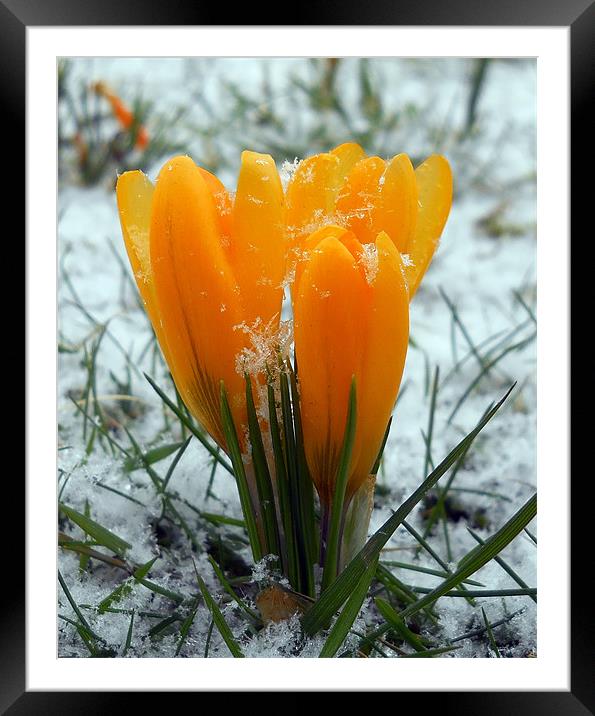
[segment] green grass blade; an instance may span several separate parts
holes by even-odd
[[[59,503],[59,510],[76,524],[98,544],[104,546],[120,556],[124,556],[126,552],[132,546],[127,542],[90,518],[69,507],[63,503]]]
[[[105,484],[101,482],[96,482],[95,485],[96,486],[118,495],[129,501],[142,507],[146,507],[145,503],[117,489]]]
[[[269,382],[268,389],[269,423],[274,459],[281,522],[283,529],[284,548],[282,552],[282,561],[284,569],[292,586],[296,589],[299,580],[298,573],[297,548],[295,543],[294,522],[291,507],[291,500],[286,462],[278,419],[274,389]]]
[[[446,571],[442,571],[425,567],[419,565],[392,560],[383,560],[382,564],[383,566],[394,567],[401,569],[413,571],[443,578],[447,578],[450,574]],[[468,579],[464,583],[474,586],[483,587],[483,583]]]
[[[368,541],[332,585],[303,617],[302,624],[305,634],[314,635],[329,622],[333,615],[350,595],[361,577],[367,570],[372,562],[376,562],[381,550],[398,527],[423,497],[438,481],[456,461],[462,453],[494,416],[503,404],[514,387],[514,383],[500,401],[484,416],[473,430],[461,441],[426,479]],[[470,575],[465,575],[460,581]]]
[[[485,360],[489,360],[490,356],[501,347],[509,343],[512,338],[530,325],[530,320],[515,326],[511,331],[501,330],[481,341],[476,345],[477,349],[482,348],[486,348],[489,344],[493,344],[485,353]],[[441,387],[444,387],[454,374],[458,373],[463,365],[473,356],[473,352],[471,351],[461,358],[443,379]]]
[[[182,603],[187,599],[182,594],[175,592],[144,578],[136,579],[137,582],[156,594],[166,597],[178,605]]]
[[[490,623],[490,627],[492,630],[510,621],[526,611],[526,607],[522,607],[522,608],[514,612],[495,622]],[[450,640],[451,643],[455,643],[462,640],[474,638],[483,634],[486,630],[485,626],[470,631],[464,634]]]
[[[523,348],[535,339],[536,331],[532,335],[512,345],[507,347],[494,358],[488,362],[484,368],[477,375],[460,397],[448,418],[446,423],[450,424],[460,408],[473,390],[483,377],[493,367],[503,358],[509,353]]]
[[[235,428],[224,385],[222,380],[220,388],[221,414],[224,435],[233,465],[233,473],[236,479],[242,509],[254,560],[258,561],[263,558],[263,553],[255,517],[254,507],[253,507],[241,452]]]
[[[401,618],[406,618],[435,601],[458,585],[468,577],[490,561],[512,541],[535,516],[537,511],[537,498],[534,494],[502,528],[483,544],[473,550],[460,561],[458,569],[447,579],[417,602],[404,610],[401,614]]]
[[[463,452],[455,464],[443,489],[439,490],[437,502],[432,508],[428,516],[426,525],[424,531],[424,538],[428,536],[434,524],[445,511],[445,503],[448,492],[450,490],[455,478],[465,461],[468,450]],[[471,445],[469,445],[469,450]]]
[[[146,379],[161,399],[170,409],[180,421],[201,443],[213,457],[220,464],[232,475],[234,475],[233,468],[207,439],[188,419],[175,403],[174,404],[152,379],[146,374],[144,374]]]
[[[441,286],[439,290],[443,299],[447,305],[451,313],[453,321],[460,329],[470,349],[471,353],[476,359],[481,369],[485,368],[486,362],[477,349],[459,315],[457,309]]]
[[[201,517],[215,525],[224,525],[238,527],[245,529],[245,522],[239,519],[213,513],[198,511]]]
[[[193,623],[198,609],[196,604],[191,610],[188,615],[184,620],[180,628],[180,634],[177,646],[176,647],[175,656],[178,656],[187,638],[190,629]]]
[[[216,472],[218,466],[218,462],[212,458],[212,464],[209,479],[205,493],[205,500],[211,498],[216,497],[212,491],[212,489]],[[217,445],[216,451],[219,453],[221,448]]]
[[[390,604],[386,600],[376,597],[374,601],[381,615],[391,627],[393,631],[397,634],[407,643],[419,652],[427,650],[419,636],[411,631],[407,626],[404,621]]]
[[[81,624],[58,612],[58,617],[75,628],[84,644],[89,651],[92,657],[97,656],[97,648],[92,636],[85,627]]]
[[[401,601],[407,604],[412,604],[416,602],[418,598],[414,591],[410,587],[404,583],[383,565],[379,564],[376,571],[376,578],[385,588]],[[435,615],[429,607],[426,611],[427,615],[432,622],[436,624],[437,620]]]
[[[283,430],[282,434],[286,468],[289,505],[289,510],[292,516],[293,534],[293,545],[295,552],[296,571],[295,580],[292,584],[293,589],[304,594],[304,584],[307,578],[307,551],[303,538],[303,532],[301,528],[301,513],[299,499],[298,478],[298,460],[295,439],[294,424],[288,376],[284,368],[280,375],[281,408],[283,424]]]
[[[209,561],[216,575],[224,589],[228,594],[249,617],[258,623],[262,622],[259,616],[255,611],[248,607],[246,603],[238,596],[225,576],[222,570],[212,556],[208,555]]]
[[[439,380],[439,366],[436,365],[432,387],[430,406],[428,421],[425,458],[423,476],[427,476],[431,463],[431,447],[433,435],[434,421]]]
[[[393,417],[391,416],[388,422],[379,451],[378,455],[374,464],[371,471],[371,475],[376,475],[379,469],[386,444],[390,431]]]
[[[158,558],[159,557],[155,557],[144,564],[135,569],[133,573],[133,576],[136,581],[140,581],[146,577]]]
[[[133,630],[135,612],[133,609],[130,617],[130,621],[125,642],[122,653],[122,655],[124,658],[127,654],[131,645]]]
[[[172,591],[145,578],[156,561],[157,561],[158,557],[156,557],[135,569],[133,573],[133,577],[135,581],[151,591],[162,596],[164,596],[171,600],[177,604],[183,603],[186,599],[182,594]]]
[[[109,595],[100,602],[98,606],[98,613],[102,614],[109,610],[112,606],[114,602],[118,602],[131,593],[134,581],[140,582],[148,573],[158,558],[157,556],[145,564],[138,567],[133,573],[133,577],[126,580],[112,591]]]
[[[420,544],[427,552],[448,574],[452,574],[452,571],[447,563],[443,560],[440,557],[433,549],[429,543],[405,520],[403,522],[403,526]],[[457,461],[457,463],[453,469],[454,470],[461,461]],[[471,597],[468,602],[473,605]],[[461,589],[465,589],[464,585],[461,585]]]
[[[167,617],[152,627],[148,632],[150,637],[156,637],[167,630],[171,625],[181,620],[181,617],[177,614],[172,614]]]
[[[519,589],[506,589],[492,590],[488,589],[468,590],[458,590],[454,589],[449,591],[442,595],[442,597],[467,598],[471,597],[482,598],[497,598],[513,596],[526,596],[535,597],[537,593],[537,588],[528,587]],[[423,594],[429,594],[434,591],[428,587],[414,586],[411,588],[416,592]]]
[[[484,622],[487,631],[488,637],[491,647],[495,654],[497,658],[502,658],[498,648],[490,625],[487,618],[484,608],[482,607],[481,609]]]
[[[152,467],[152,466],[145,461],[143,452],[140,446],[131,432],[125,425],[123,428],[130,441],[135,455],[140,461],[158,493],[163,493],[163,482],[161,478]]]
[[[529,589],[529,587],[525,581],[499,556],[495,556],[494,559],[521,588],[525,589]],[[481,545],[485,544],[485,541],[471,529],[467,527],[468,531],[475,540]],[[533,601],[537,602],[537,596],[532,596]]]
[[[96,423],[94,417],[92,416],[81,406],[71,397],[69,398],[75,407],[83,416],[86,421],[87,421],[108,440],[109,443],[127,457],[130,457],[130,453],[117,442],[109,433],[106,429]]]
[[[180,448],[184,444],[180,442],[167,444],[152,449],[143,454],[143,460],[138,459],[136,457],[129,458],[124,461],[124,470],[128,472],[142,468],[146,464],[152,464],[160,461],[164,459]]]
[[[460,649],[463,647],[451,646],[446,647],[441,647],[433,649],[428,649],[422,652],[417,652],[409,654],[402,654],[400,658],[429,658]]]
[[[215,625],[213,619],[211,618],[205,642],[205,646],[203,656],[203,658],[208,658],[213,630]]]
[[[186,450],[191,441],[192,437],[188,437],[184,442],[179,445],[179,448],[177,453],[169,467],[165,476],[163,480],[162,489],[164,491],[166,490],[173,473],[179,462]]]
[[[60,571],[58,569],[58,577],[60,585],[79,621],[81,626],[85,629],[86,633],[94,640],[103,641],[98,635],[94,633],[72,596]]]
[[[306,459],[301,420],[301,412],[296,375],[289,364],[291,396],[293,408],[294,428],[296,451],[298,486],[298,500],[300,508],[300,530],[304,546],[304,564],[302,589],[304,594],[313,597],[315,593],[314,566],[317,560],[318,550],[318,545],[314,506],[314,486],[311,478]]]
[[[100,602],[97,609],[99,614],[105,613],[111,606],[114,602],[116,603],[130,594],[134,580],[128,579],[117,587],[106,597]]]
[[[515,289],[513,290],[513,294],[516,299],[525,310],[529,316],[529,317],[535,326],[537,324],[537,320],[535,314],[533,310],[527,303],[523,297],[520,291]]]
[[[90,560],[90,558],[88,554],[81,553],[79,559],[79,571],[86,571]],[[90,505],[88,500],[86,498],[85,503],[85,509],[84,513],[85,517],[90,518]],[[95,546],[95,543],[90,543],[94,546]]]
[[[254,402],[250,376],[246,375],[246,402],[251,453],[266,542],[266,554],[280,555],[280,541],[272,482],[263,443],[262,436]]]
[[[223,639],[232,654],[236,658],[243,658],[244,656],[228,625],[219,608],[209,592],[203,580],[196,569],[195,564],[195,574],[202,596],[207,607],[211,613],[213,620]]]
[[[495,492],[471,488],[457,487],[450,487],[450,491],[481,495],[482,496],[489,497],[500,500],[506,502],[514,502],[511,498],[504,494]]]
[[[324,592],[336,578],[339,564],[339,550],[341,530],[344,515],[345,499],[357,422],[357,404],[355,378],[352,378],[349,397],[345,431],[339,461],[332,504],[328,537],[325,553],[325,562],[322,583],[322,592]]]
[[[319,655],[320,658],[329,658],[334,656],[343,643],[360,611],[362,605],[365,599],[376,570],[376,562],[374,559],[360,577],[357,583],[351,593],[342,611],[331,629],[327,638]]]

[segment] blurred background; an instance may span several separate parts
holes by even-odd
[[[419,59],[378,58],[314,59],[83,58],[62,60],[59,65],[60,177],[69,182],[89,185],[113,181],[115,173],[131,168],[153,169],[173,152],[184,152],[229,183],[233,183],[243,148],[269,153],[280,161],[324,151],[344,141],[358,141],[369,154],[387,157],[405,150],[415,163],[433,152],[446,153],[454,164],[458,195],[471,186],[487,189],[510,179],[510,170],[517,163],[516,189],[535,180],[535,60],[471,58]]]

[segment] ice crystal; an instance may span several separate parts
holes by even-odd
[[[377,248],[375,244],[363,244],[363,252],[360,261],[365,271],[366,279],[369,284],[373,283],[377,275],[379,266],[379,260]]]
[[[281,167],[280,174],[283,190],[285,191],[301,162],[296,156],[292,162],[285,160]]]

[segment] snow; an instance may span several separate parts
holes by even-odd
[[[301,160],[296,157],[293,161],[284,160],[281,165],[279,172],[280,177],[284,191],[286,190],[293,176],[297,170],[299,166]]]
[[[366,279],[369,284],[373,283],[377,275],[379,266],[379,259],[377,247],[373,244],[365,244],[363,248],[363,252],[360,260],[364,268]]]
[[[488,522],[473,528],[484,538],[498,529],[536,489],[536,341],[507,353],[488,376],[484,376],[448,423],[457,401],[481,369],[473,355],[455,373],[452,366],[470,351],[460,328],[453,343],[453,319],[441,289],[452,303],[475,345],[520,328],[511,343],[528,338],[535,328],[515,292],[531,307],[536,296],[535,195],[535,62],[499,61],[489,65],[487,85],[478,105],[480,131],[457,143],[450,128],[463,125],[469,63],[463,60],[376,60],[370,63],[371,72],[393,90],[382,98],[405,118],[395,131],[393,154],[403,151],[422,159],[434,150],[446,153],[453,166],[456,199],[436,255],[411,307],[411,345],[379,480],[370,530],[376,530],[423,479],[426,448],[420,431],[427,432],[433,367],[441,368],[430,456],[437,463],[475,425],[488,406],[517,381],[513,396],[476,441],[453,484],[451,496],[468,516],[449,526],[453,565],[477,543],[465,528],[476,518]],[[80,347],[99,338],[99,324],[107,324],[96,359],[96,390],[103,410],[116,427],[131,407],[139,414],[130,427],[142,450],[180,441],[178,429],[163,413],[159,399],[142,375],[145,370],[170,395],[174,392],[162,362],[150,342],[149,322],[140,308],[121,237],[112,182],[88,189],[63,183],[59,192],[59,338],[66,350],[59,355],[59,457],[61,500],[82,513],[89,504],[91,517],[134,546],[127,557],[140,565],[158,556],[148,579],[191,600],[198,595],[193,560],[247,657],[315,657],[322,648],[323,636],[302,643],[297,617],[251,635],[215,576],[204,549],[210,536],[219,532],[236,545],[242,531],[232,526],[215,527],[197,517],[195,509],[242,519],[234,478],[219,467],[209,492],[212,459],[193,438],[172,476],[170,486],[179,498],[174,505],[191,529],[200,551],[194,553],[184,532],[162,518],[163,505],[144,469],[124,471],[121,455],[99,447],[87,456],[82,418],[70,399],[80,400],[88,377]],[[264,60],[98,59],[73,61],[73,75],[87,82],[103,79],[130,101],[140,85],[144,97],[173,107],[193,101],[199,124],[198,94],[224,114],[229,105],[220,79],[239,81],[245,94],[262,91]],[[477,599],[474,607],[461,598],[443,598],[436,603],[441,635],[451,640],[483,625],[482,606],[490,622],[523,611],[493,632],[504,656],[521,657],[536,653],[536,604],[527,596]],[[171,601],[133,582],[131,592],[113,607],[135,611],[133,637],[127,657],[170,657],[176,653],[180,623],[155,638],[148,633],[161,619],[143,613],[171,614]],[[77,604],[96,606],[129,575],[123,570],[92,560],[89,572],[79,571],[79,555],[60,549],[60,570]],[[283,59],[268,76],[276,108],[296,137],[306,137],[316,118],[310,107],[298,112],[283,91],[287,72],[305,80],[312,70],[305,59]],[[95,608],[82,610],[91,627],[121,655],[130,623],[129,613],[100,613]],[[500,555],[531,587],[536,585],[536,547],[528,537],[519,536]],[[383,558],[415,562],[421,566],[440,568],[402,528],[389,541]],[[201,601],[180,656],[203,657],[211,616]],[[216,139],[217,151],[229,159],[219,176],[233,190],[240,157],[233,124]],[[74,627],[59,620],[59,654],[64,657],[89,655]],[[518,586],[494,560],[472,577],[493,590]],[[357,106],[360,99],[350,59],[339,68],[337,80],[347,107]],[[485,636],[456,642],[461,648],[443,658],[494,656]],[[435,587],[441,578],[394,567],[395,575],[419,587]],[[498,238],[486,234],[481,220],[496,211],[499,223],[516,227]],[[275,156],[285,186],[303,157]],[[215,627],[210,636],[209,657],[232,656]],[[357,631],[374,620],[373,605],[368,601],[353,629]],[[436,530],[431,542],[444,560],[448,555],[441,529]],[[200,139],[185,127],[195,158],[204,151]],[[430,111],[435,127],[445,128],[432,144],[426,118]],[[60,594],[59,613],[76,620],[69,602]],[[176,453],[152,466],[163,478]],[[244,148],[260,151],[256,124]],[[129,379],[133,399],[127,402],[115,398]],[[266,341],[245,358],[258,362],[270,343]],[[408,519],[419,532],[424,530],[420,509]],[[236,589],[253,609],[249,584]],[[85,539],[80,529],[63,525],[74,539]],[[258,565],[252,580],[266,577],[266,565]],[[239,555],[250,565],[249,550],[244,543]],[[126,435],[119,430],[116,439],[127,447]],[[354,110],[355,130],[364,121]],[[135,500],[129,500],[105,488],[113,488]],[[358,644],[353,635],[343,648]]]

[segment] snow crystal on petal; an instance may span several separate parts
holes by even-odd
[[[301,162],[296,156],[292,162],[285,160],[282,165],[280,173],[280,177],[284,191],[286,190],[295,173]]]
[[[375,244],[363,244],[363,252],[360,261],[364,269],[367,282],[372,285],[377,275],[379,266],[379,260],[377,248]]]

